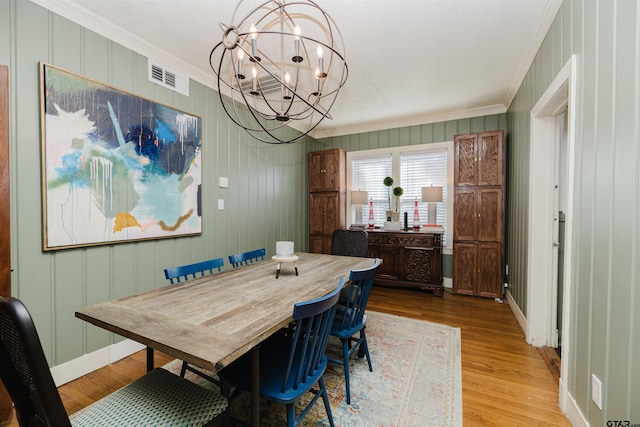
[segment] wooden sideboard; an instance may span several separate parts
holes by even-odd
[[[395,231],[368,230],[369,240],[368,256],[380,258],[383,260],[375,279],[375,284],[386,286],[401,287],[415,287],[432,291],[435,296],[442,296],[443,292],[442,263],[442,234],[434,233],[393,230]]]

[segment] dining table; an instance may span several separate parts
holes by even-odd
[[[291,322],[294,304],[323,296],[335,289],[343,276],[347,280],[351,271],[370,267],[375,260],[365,258],[296,252],[299,273],[283,270],[276,276],[277,263],[271,260],[258,262],[180,283],[165,286],[133,295],[92,305],[76,311],[75,316],[92,324],[209,371],[217,372],[245,354],[250,353],[252,364],[251,407],[251,423],[255,426],[259,425],[259,347],[262,342]]]

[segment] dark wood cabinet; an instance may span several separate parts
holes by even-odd
[[[454,233],[453,275],[454,289],[455,293],[495,298],[502,298],[504,214],[504,135],[502,130],[472,134],[456,135],[454,141]]]
[[[346,187],[346,156],[344,151],[340,149],[333,149],[329,150],[319,151],[309,153],[309,192],[322,192],[329,191],[344,192]]]
[[[310,253],[330,253],[332,232],[338,229],[344,229],[346,225],[346,155],[343,149],[333,149],[309,153],[309,229],[310,234],[309,249]]]
[[[398,287],[414,287],[430,290],[437,296],[442,296],[443,289],[442,280],[442,244],[441,234],[433,233],[368,230],[369,240],[368,256],[372,258],[379,258],[383,261],[376,276],[375,283],[379,285]]]

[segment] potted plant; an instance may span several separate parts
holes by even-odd
[[[403,194],[403,188],[398,186],[392,189],[394,182],[393,178],[389,176],[384,178],[383,183],[388,188],[389,194],[389,204],[390,208],[392,207],[391,200],[391,193],[396,199],[395,210],[386,210],[387,221],[399,222],[400,212],[400,198]]]

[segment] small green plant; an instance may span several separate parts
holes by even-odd
[[[385,186],[389,188],[389,204],[391,208],[391,196],[392,192],[395,197],[396,197],[396,201],[395,212],[399,212],[400,202],[400,198],[403,194],[403,190],[400,186],[391,189],[394,183],[393,177],[388,176],[384,178],[383,183]]]

